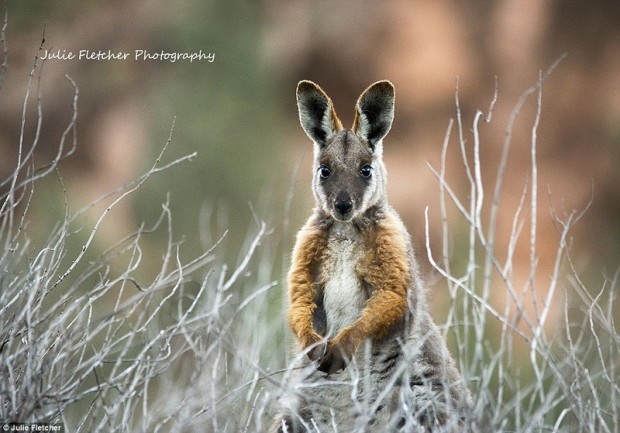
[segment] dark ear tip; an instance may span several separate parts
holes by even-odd
[[[322,92],[320,87],[315,83],[311,81],[307,80],[303,80],[298,83],[296,91],[298,94],[301,93],[305,93],[313,91],[317,91],[317,90]]]
[[[393,84],[388,80],[382,80],[376,82],[369,86],[369,90],[371,88],[382,93],[386,95],[392,95],[392,97],[395,93],[395,88]]]

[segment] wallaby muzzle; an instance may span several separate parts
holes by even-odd
[[[350,195],[346,192],[343,191],[338,194],[334,203],[334,208],[336,211],[335,217],[339,220],[344,221],[348,220],[352,216],[352,212],[353,204]]]

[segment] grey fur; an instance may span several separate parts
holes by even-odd
[[[412,283],[407,292],[408,313],[403,320],[394,325],[388,336],[376,341],[366,340],[343,370],[330,374],[318,370],[316,364],[299,347],[285,381],[285,392],[281,400],[282,415],[277,422],[277,432],[458,432],[472,429],[473,421],[470,415],[471,396],[440,333],[429,314],[425,293],[409,235],[399,216],[387,203],[386,172],[382,159],[382,140],[390,128],[394,113],[394,92],[391,83],[383,81],[369,87],[356,104],[357,117],[354,130],[340,130],[331,101],[315,83],[300,82],[297,96],[301,124],[315,144],[313,188],[317,205],[305,227],[318,228],[328,233],[326,258],[318,271],[317,281],[321,282],[314,317],[314,329],[328,340],[359,317],[373,290],[355,277],[355,269],[365,251],[364,232],[387,220],[396,227],[405,241]],[[336,203],[350,200],[351,210],[343,214]],[[365,180],[360,171],[364,165],[372,166],[372,176]],[[323,176],[321,167],[329,165],[329,176]]]

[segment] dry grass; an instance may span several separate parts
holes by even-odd
[[[148,227],[144,225],[106,251],[97,253],[93,245],[100,226],[111,212],[153,176],[165,176],[167,168],[190,160],[192,154],[166,162],[166,145],[148,172],[132,183],[96,202],[109,202],[92,228],[79,228],[78,219],[88,209],[73,211],[65,192],[64,218],[57,222],[46,241],[37,246],[30,235],[31,204],[41,181],[53,179],[64,190],[58,162],[72,153],[76,145],[75,127],[78,93],[76,85],[72,117],[59,144],[56,158],[46,167],[36,168],[33,161],[42,118],[39,88],[41,79],[35,62],[24,101],[24,113],[35,98],[38,115],[34,125],[22,120],[19,158],[12,174],[1,183],[6,191],[0,201],[0,421],[61,423],[75,432],[264,431],[271,421],[286,369],[273,370],[284,363],[286,349],[282,332],[283,315],[274,277],[280,257],[263,245],[268,227],[258,221],[236,265],[230,268],[218,259],[219,243],[194,259],[182,262],[179,242],[172,236],[174,219],[165,199],[159,217]],[[523,308],[523,290],[514,286],[510,251],[501,263],[494,240],[504,171],[510,145],[513,122],[526,99],[537,96],[541,110],[541,81],[524,93],[507,125],[503,156],[498,167],[487,224],[481,214],[486,197],[480,173],[478,124],[491,119],[493,104],[486,117],[479,111],[471,127],[473,149],[466,150],[468,129],[458,116],[458,150],[449,147],[454,126],[450,121],[443,153],[460,152],[470,188],[464,200],[453,191],[444,163],[435,171],[439,185],[443,249],[439,254],[431,250],[430,233],[426,233],[429,259],[445,280],[452,302],[444,328],[454,344],[461,369],[471,386],[480,423],[491,431],[620,432],[620,391],[619,382],[620,336],[613,319],[617,304],[617,274],[605,280],[601,288],[586,287],[572,264],[567,242],[578,213],[556,216],[560,234],[555,266],[544,303],[532,315]],[[532,178],[529,193],[524,192],[522,203],[529,201],[530,215],[516,211],[512,243],[529,226],[532,280],[537,272],[536,226],[537,190],[536,141],[540,110],[531,131]],[[157,229],[168,234],[157,275],[149,283],[139,283],[145,237]],[[460,274],[450,266],[450,226],[464,221],[468,228],[467,264]],[[545,326],[552,303],[564,304],[562,323],[549,334]],[[505,293],[506,303],[504,309],[492,305],[491,291]],[[24,143],[26,131],[34,131],[32,143]],[[516,340],[528,353],[514,353]],[[516,325],[514,309],[525,327]]]

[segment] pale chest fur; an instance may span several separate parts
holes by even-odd
[[[327,322],[327,334],[333,338],[340,330],[354,323],[359,317],[369,296],[362,283],[357,271],[360,262],[365,254],[364,243],[351,224],[342,224],[332,228],[328,242],[326,253],[321,268],[321,279],[324,283],[324,306]]]

